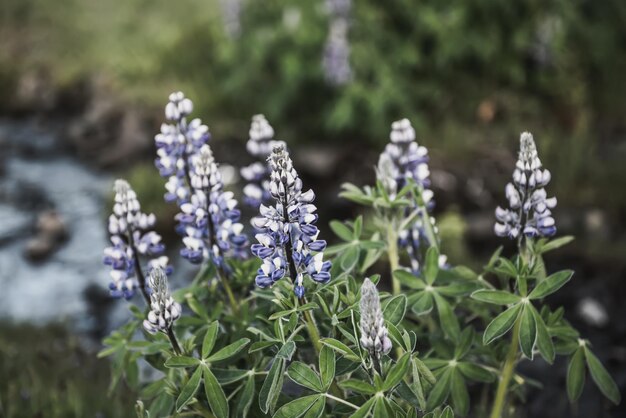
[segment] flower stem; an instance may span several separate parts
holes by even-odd
[[[179,344],[177,339],[173,331],[173,328],[170,326],[167,331],[167,335],[174,351],[177,355],[181,355],[182,351]]]
[[[309,335],[314,347],[317,354],[319,356],[322,346],[318,329],[314,318],[309,310],[307,310],[303,313]],[[306,304],[307,302],[305,297],[300,299],[300,304]]]
[[[392,290],[394,295],[399,294],[401,289],[400,287],[400,283],[394,276],[393,272],[399,268],[398,238],[397,234],[395,230],[393,222],[389,222],[387,229],[387,250],[390,267],[391,276],[392,280]]]
[[[519,327],[520,322],[518,321],[514,326],[511,344],[508,351],[502,371],[500,380],[497,389],[490,418],[501,418],[502,413],[510,381],[513,375],[514,369],[517,361],[519,340]]]
[[[234,315],[237,316],[239,312],[238,305],[234,296],[234,294],[227,279],[225,280],[221,274],[220,275],[220,282],[224,288],[226,292]]]

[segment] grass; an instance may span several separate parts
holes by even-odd
[[[128,417],[134,416],[133,408],[136,397],[131,391],[120,386],[111,394],[107,393],[110,377],[109,366],[107,360],[96,360],[96,353],[82,347],[79,337],[70,333],[59,324],[43,327],[2,323],[0,327],[0,416],[18,418],[47,417],[45,418]]]

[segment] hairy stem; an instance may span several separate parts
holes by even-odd
[[[517,361],[519,341],[519,320],[514,326],[511,343],[502,369],[501,376],[497,389],[490,418],[501,418],[501,417],[505,402],[509,384],[511,380]]]
[[[319,356],[322,346],[320,339],[320,335],[314,318],[311,313],[309,309],[303,312],[308,332],[317,355]],[[305,297],[300,299],[300,304],[306,304],[307,302]]]
[[[395,277],[393,273],[399,268],[398,238],[397,234],[394,227],[394,222],[389,222],[387,229],[387,248],[388,258],[389,262],[392,281],[392,291],[394,295],[399,294],[401,290],[400,283]]]
[[[171,326],[170,326],[167,331],[167,335],[174,351],[177,355],[181,355],[182,353],[180,346]]]
[[[359,406],[353,404],[340,398],[327,393],[323,395],[325,395],[328,399],[331,399],[344,404],[356,410],[360,409],[359,408]]]

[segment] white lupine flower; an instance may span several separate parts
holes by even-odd
[[[149,286],[151,290],[150,301],[150,310],[146,318],[143,323],[144,328],[150,333],[162,332],[167,333],[174,321],[180,317],[182,310],[181,305],[174,301],[169,293],[167,277],[161,268],[157,267],[152,270],[149,280]]]
[[[379,294],[377,289],[373,282],[366,277],[361,288],[360,311],[361,317],[360,321],[361,337],[361,345],[370,352],[370,354],[378,358],[383,354],[389,353],[392,347],[392,343],[388,335],[388,331],[385,324],[381,308]]]

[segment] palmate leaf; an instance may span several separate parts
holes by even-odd
[[[234,356],[242,350],[251,340],[247,338],[243,338],[221,349],[212,355],[205,359],[209,362],[216,362],[224,360]]]
[[[583,388],[585,379],[584,351],[582,347],[579,347],[571,358],[568,368],[566,382],[568,397],[573,402],[579,398]]]
[[[306,414],[313,406],[319,399],[323,399],[325,395],[318,394],[307,396],[292,401],[282,406],[273,416],[273,418],[299,418]]]
[[[208,357],[212,350],[215,344],[219,326],[219,322],[215,321],[210,324],[203,340],[202,351],[202,358]]]
[[[508,305],[516,303],[522,299],[518,295],[512,294],[512,293],[500,290],[477,290],[471,294],[471,298],[480,301],[492,304],[503,305]]]
[[[530,307],[528,305],[531,303],[525,303],[521,312],[519,335],[519,342],[522,353],[528,358],[532,360],[533,358],[533,348],[535,344],[537,333],[536,322]]]
[[[389,300],[386,304],[383,311],[383,315],[385,319],[395,325],[398,325],[402,320],[405,314],[406,310],[407,303],[407,299],[405,295],[397,295]]]
[[[369,414],[377,398],[375,397],[371,397],[368,401],[363,404],[356,412],[352,414],[349,418],[366,418]]]
[[[255,386],[255,377],[252,373],[248,378],[242,391],[237,403],[236,414],[237,417],[246,418],[248,414],[254,398]]]
[[[450,384],[453,368],[447,368],[440,377],[428,396],[426,408],[427,410],[431,410],[440,405],[446,400],[449,395],[450,391]]]
[[[335,353],[331,348],[327,346],[323,346],[320,352],[319,363],[319,367],[322,386],[323,390],[328,390],[335,376],[336,361]]]
[[[427,250],[424,269],[423,271],[424,279],[429,285],[433,284],[436,278],[439,271],[439,251],[437,247],[432,246]]]
[[[196,393],[200,385],[202,374],[202,368],[198,367],[194,372],[187,382],[182,388],[176,402],[176,408],[178,412],[181,412],[186,405],[190,402]]]
[[[289,367],[287,373],[288,376],[291,380],[300,385],[317,392],[322,392],[323,390],[322,383],[318,374],[313,371],[310,367],[303,363],[299,361],[294,361]]]
[[[383,391],[387,391],[391,389],[397,385],[403,378],[409,370],[409,363],[411,357],[409,353],[405,353],[396,364],[392,366],[387,375],[384,382],[383,387],[382,386]]]
[[[211,371],[207,366],[202,366],[203,371],[205,394],[212,412],[216,418],[228,418],[229,414],[229,406],[223,390],[221,386]]]
[[[486,345],[505,334],[507,332],[512,328],[518,316],[521,309],[522,304],[516,304],[503,312],[490,322],[485,331],[483,337],[483,344]]]
[[[548,363],[552,364],[555,358],[555,349],[551,337],[549,333],[546,325],[538,311],[531,305],[533,304],[528,304],[527,308],[531,310],[535,320],[537,332],[537,338],[536,343],[539,351],[541,355]]]
[[[266,413],[269,411],[273,411],[281,391],[283,383],[283,377],[285,370],[285,358],[276,357],[273,361],[272,365],[264,382],[259,393],[259,406],[262,412]]]
[[[453,370],[451,377],[451,393],[452,401],[455,410],[460,416],[464,416],[468,414],[470,404],[469,395],[466,385],[466,383],[460,371],[455,367]]]
[[[442,328],[448,337],[449,336],[453,341],[457,341],[460,335],[460,327],[457,319],[453,312],[453,310],[449,303],[441,296],[437,293],[433,292],[434,299],[436,304],[439,317]]]
[[[621,397],[619,390],[617,386],[609,374],[599,360],[585,344],[584,351],[587,366],[594,382],[603,394],[616,405],[620,403]]]
[[[568,282],[570,280],[574,273],[572,270],[565,270],[558,272],[551,275],[537,285],[529,295],[528,298],[531,299],[540,299],[545,297],[555,292]]]

